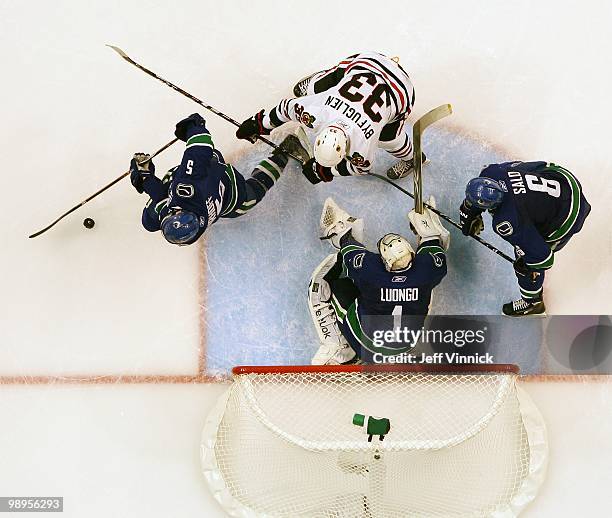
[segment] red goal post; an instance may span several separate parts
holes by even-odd
[[[277,365],[263,366],[235,366],[232,370],[232,375],[257,374],[287,374],[310,373],[356,373],[379,372],[414,373],[449,374],[465,374],[469,373],[478,374],[520,374],[520,367],[514,364],[403,364],[365,364],[361,365],[292,365],[281,366]]]

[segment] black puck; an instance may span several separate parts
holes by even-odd
[[[83,222],[83,225],[88,229],[90,229],[94,227],[95,223],[95,221],[91,218],[85,218]]]

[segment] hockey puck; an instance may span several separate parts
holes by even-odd
[[[84,227],[88,229],[92,229],[94,227],[95,223],[95,221],[91,218],[85,218],[83,222]]]

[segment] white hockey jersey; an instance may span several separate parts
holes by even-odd
[[[367,174],[372,164],[376,149],[380,146],[398,158],[409,159],[412,154],[412,144],[406,126],[405,118],[410,112],[414,103],[414,89],[406,72],[394,61],[381,54],[370,52],[351,56],[331,69],[316,74],[309,84],[307,96],[281,100],[277,106],[267,113],[263,122],[270,129],[291,120],[299,122],[316,134],[333,122],[345,131],[349,139],[349,148],[346,159],[332,169],[332,174],[342,176]]]

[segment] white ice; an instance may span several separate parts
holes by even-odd
[[[279,101],[296,79],[356,51],[373,49],[399,57],[416,85],[415,117],[444,102],[453,103],[454,115],[428,132],[424,145],[430,160],[424,186],[454,218],[463,183],[488,161],[511,158],[552,160],[576,172],[594,209],[582,233],[559,255],[547,281],[547,307],[552,314],[612,314],[609,213],[612,192],[609,180],[609,100],[612,9],[606,1],[566,2],[355,2],[334,5],[320,0],[297,6],[287,2],[149,2],[5,1],[0,3],[0,108],[4,199],[1,264],[3,292],[0,315],[0,496],[64,495],[67,516],[223,516],[209,496],[198,467],[199,433],[208,408],[225,385],[196,383],[154,384],[118,383],[136,376],[197,376],[203,346],[208,373],[221,374],[236,363],[306,362],[314,349],[314,335],[307,317],[304,290],[312,269],[330,249],[316,238],[317,219],[324,198],[331,194],[350,211],[365,218],[369,245],[384,231],[404,231],[409,199],[375,179],[342,179],[312,188],[292,165],[261,206],[242,219],[215,224],[202,247],[174,248],[139,227],[143,201],[125,180],[36,239],[26,237],[125,171],[134,151],[152,151],[171,139],[175,121],[197,110],[206,117],[217,147],[246,175],[267,150],[234,139],[234,128],[120,60],[104,43],[118,44],[135,58],[238,120]],[[550,429],[552,460],[543,492],[526,516],[601,515],[607,507],[612,422],[609,384],[550,383],[532,380],[525,384],[544,414]],[[510,268],[493,254],[453,232],[449,275],[437,293],[435,311],[491,313],[516,293]],[[155,161],[159,172],[173,166],[181,156],[178,144]],[[113,375],[114,384],[62,384],[67,375],[90,380]],[[97,220],[92,231],[81,226],[85,216]]]

